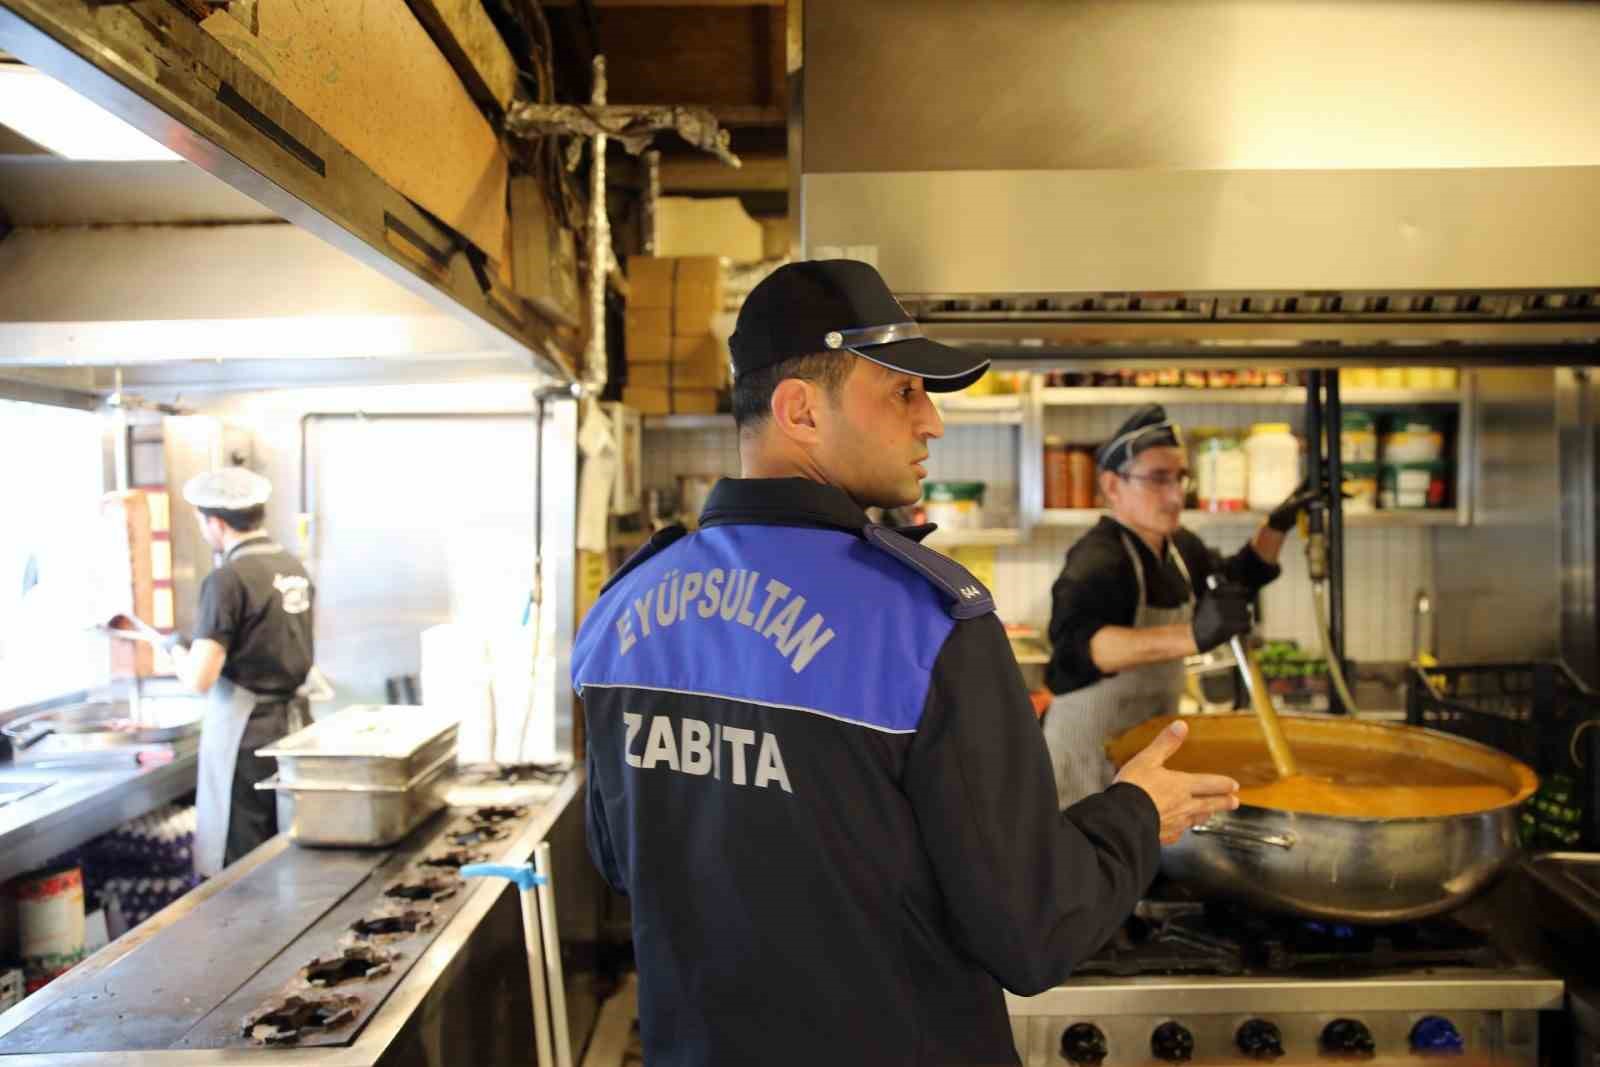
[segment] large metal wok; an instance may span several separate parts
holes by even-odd
[[[1321,716],[1282,716],[1281,720],[1290,744],[1336,744],[1436,760],[1478,772],[1506,786],[1512,796],[1503,804],[1469,814],[1394,818],[1364,818],[1296,813],[1248,805],[1217,815],[1162,851],[1162,872],[1203,896],[1240,902],[1261,909],[1357,923],[1394,923],[1442,913],[1466,902],[1517,856],[1517,806],[1537,789],[1537,780],[1531,768],[1491,748],[1430,730]],[[1260,737],[1254,715],[1189,716],[1190,743],[1209,737],[1220,741]],[[1166,716],[1145,722],[1106,743],[1112,763],[1119,766],[1143,747],[1172,720]],[[1226,774],[1228,767],[1205,767]]]

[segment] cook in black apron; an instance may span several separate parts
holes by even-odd
[[[1249,629],[1248,600],[1281,572],[1276,562],[1285,536],[1313,495],[1302,489],[1284,502],[1236,555],[1217,562],[1200,539],[1179,525],[1189,477],[1180,432],[1155,404],[1136,412],[1096,454],[1101,486],[1109,514],[1072,547],[1052,591],[1051,658],[1045,677],[1054,697],[1042,724],[1057,778],[1058,801],[1062,809],[1110,784],[1115,773],[1104,754],[1104,742],[1152,716],[1175,713],[1185,680],[1183,658],[1212,648]],[[1206,578],[1217,570],[1225,580],[1220,590],[1206,590]]]
[[[274,762],[254,753],[309,722],[308,704],[300,692],[313,664],[313,587],[301,563],[261,530],[271,483],[241,467],[196,476],[184,488],[184,498],[197,508],[204,538],[220,556],[220,563],[203,581],[192,645],[174,650],[179,676],[209,699],[201,734],[197,795],[196,872],[209,878],[277,833],[275,793],[255,790],[254,783],[272,775]]]

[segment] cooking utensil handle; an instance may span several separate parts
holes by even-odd
[[[550,844],[541,841],[534,849],[535,870],[543,878],[537,888],[542,923],[552,1020],[554,1029],[555,1067],[573,1067],[561,961],[560,943],[552,874]]]
[[[1245,645],[1242,634],[1230,638],[1230,645],[1244,678],[1253,709],[1261,726],[1269,753],[1280,779],[1298,775],[1298,767],[1283,731],[1258,663]],[[1219,576],[1213,572],[1206,580],[1207,588],[1215,591],[1220,585]]]
[[[1247,844],[1274,847],[1288,851],[1295,847],[1297,839],[1294,833],[1265,833],[1210,820],[1192,828],[1191,832],[1198,835],[1210,835],[1224,840]]]

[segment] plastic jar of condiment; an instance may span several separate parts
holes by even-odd
[[[1256,511],[1269,511],[1294,492],[1300,480],[1300,446],[1288,423],[1259,423],[1253,425],[1244,445],[1248,466],[1248,483],[1247,500],[1249,508]]]
[[[965,482],[946,481],[925,483],[924,490],[927,520],[947,529],[975,529],[983,526],[982,503],[985,490],[985,482]]]
[[[1097,481],[1093,451],[1090,446],[1082,444],[1068,445],[1067,456],[1069,475],[1069,506],[1076,509],[1086,509],[1095,507]]]
[[[1197,498],[1201,510],[1215,512],[1243,511],[1246,505],[1248,478],[1248,465],[1246,455],[1235,437],[1220,434],[1207,438],[1198,445],[1196,462]]]
[[[1341,458],[1344,463],[1376,464],[1378,457],[1378,436],[1376,419],[1372,412],[1352,409],[1343,412],[1341,422]]]
[[[1384,461],[1380,473],[1380,503],[1385,509],[1441,509],[1448,506],[1450,497],[1450,463],[1443,461],[1419,462],[1394,462]]]
[[[1444,432],[1448,418],[1443,412],[1420,410],[1394,412],[1385,418],[1381,444],[1383,461],[1387,463],[1434,462],[1443,458]]]
[[[1378,465],[1374,462],[1351,462],[1343,465],[1342,470],[1344,497],[1342,509],[1345,514],[1359,514],[1370,513],[1377,508],[1379,499],[1378,478]]]
[[[1059,435],[1047,435],[1044,440],[1044,507],[1048,509],[1063,509],[1072,507],[1072,482],[1067,443]]]

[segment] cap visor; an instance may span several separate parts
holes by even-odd
[[[929,392],[951,392],[964,389],[978,380],[989,368],[992,360],[968,351],[943,345],[924,338],[912,338],[892,343],[849,349],[856,354],[889,369],[923,378],[925,390]]]

